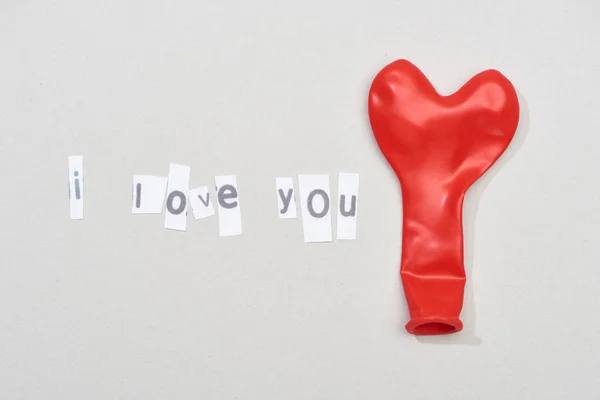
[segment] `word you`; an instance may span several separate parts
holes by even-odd
[[[195,221],[216,215],[208,185],[190,189],[190,166],[170,164],[168,176],[134,175],[132,186],[132,214],[160,214],[165,213],[164,228],[179,231],[186,231],[188,207],[191,207]],[[305,242],[332,242],[332,215],[330,182],[328,173],[315,175],[298,175],[298,181],[301,215]],[[233,236],[242,235],[242,225],[241,210],[236,175],[215,176],[215,187],[220,236]],[[358,203],[359,173],[339,173],[336,234],[338,240],[356,240]],[[70,219],[83,220],[84,183],[83,174],[83,156],[70,156],[69,160],[69,187]],[[275,182],[278,216],[283,219],[294,219],[298,218],[294,182],[293,177],[276,177]]]

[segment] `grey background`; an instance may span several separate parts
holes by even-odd
[[[511,0],[429,1],[359,0],[303,1],[0,0],[0,166],[3,194],[0,198],[0,399],[596,399],[600,394],[600,298],[598,152],[600,4],[591,0],[533,1]],[[515,141],[501,160],[469,193],[465,210],[467,286],[463,316],[466,330],[455,336],[417,339],[403,331],[408,315],[398,275],[401,231],[399,186],[372,139],[366,112],[367,93],[373,76],[396,58],[407,58],[422,69],[441,92],[451,93],[478,71],[493,67],[503,72],[519,90],[523,115]],[[169,161],[192,166],[191,186],[212,185],[214,174],[237,174],[244,229],[243,237],[218,238],[217,217],[189,223],[187,234],[162,229],[164,216],[131,216],[131,178],[133,174],[167,175]],[[358,241],[304,245],[300,220],[278,220],[276,212],[275,176],[330,172],[334,189],[339,171],[361,173]],[[85,156],[85,221],[68,220],[67,155]]]

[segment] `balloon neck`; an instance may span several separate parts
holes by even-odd
[[[465,280],[462,218],[463,192],[429,182],[429,185],[422,184],[413,186],[403,185],[403,233],[401,275],[407,299],[411,319],[406,328],[410,333],[418,335],[430,335],[454,333],[462,330],[462,324],[458,318],[462,308]]]

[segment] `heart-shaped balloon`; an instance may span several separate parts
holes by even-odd
[[[421,71],[407,60],[398,60],[385,67],[374,79],[369,95],[369,115],[372,129],[378,145],[399,179],[402,191],[403,213],[403,227],[401,275],[411,319],[406,326],[408,332],[418,335],[448,334],[460,331],[463,327],[460,318],[463,302],[465,279],[463,252],[462,209],[465,192],[503,153],[514,136],[519,121],[519,106],[516,92],[509,80],[496,70],[487,70],[476,75],[454,94],[447,96],[440,95]]]

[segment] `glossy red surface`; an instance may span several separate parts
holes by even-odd
[[[463,254],[462,208],[465,192],[502,154],[513,138],[519,119],[519,106],[516,92],[509,80],[496,70],[487,70],[476,75],[455,93],[449,96],[441,96],[417,67],[405,60],[398,60],[385,67],[374,79],[369,96],[369,115],[373,132],[380,149],[398,177],[402,191],[403,213],[403,225],[401,275],[410,314],[406,329],[414,335],[448,334],[460,331],[463,325],[459,317],[463,303],[465,276]]]

